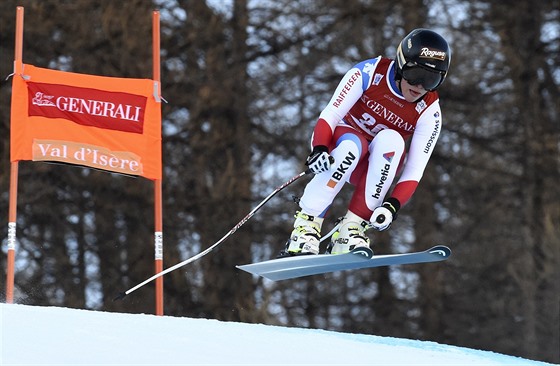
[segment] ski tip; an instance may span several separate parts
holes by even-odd
[[[126,293],[124,292],[120,292],[113,300],[113,301],[122,300],[126,295]]]
[[[437,245],[428,250],[429,253],[441,256],[442,257],[447,258],[451,256],[452,252],[450,248],[446,246],[442,245]]]
[[[372,250],[370,248],[366,247],[359,247],[352,250],[351,253],[355,255],[359,255],[363,256],[368,259],[370,259],[372,258],[374,254]]]

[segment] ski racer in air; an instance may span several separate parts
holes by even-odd
[[[348,206],[348,210],[342,219],[327,248],[327,253],[334,254],[346,253],[357,247],[369,247],[371,242],[365,232],[371,228],[381,231],[386,230],[396,218],[400,208],[410,200],[420,181],[438,139],[442,126],[442,117],[437,89],[444,81],[449,69],[451,53],[448,43],[440,34],[427,29],[414,29],[399,43],[394,60],[380,56],[360,62],[345,73],[328,104],[320,114],[311,139],[312,151],[305,162],[309,170],[315,174],[306,186],[299,203],[301,209],[295,215],[294,228],[284,250],[286,255],[319,254],[322,222],[334,199],[347,181],[356,187]],[[389,190],[398,175],[398,181],[389,195]]]

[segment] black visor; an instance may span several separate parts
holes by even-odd
[[[436,89],[442,82],[444,78],[444,73],[435,70],[431,70],[420,66],[415,64],[411,66],[409,62],[402,69],[402,77],[411,85],[422,85],[425,90],[431,91]]]

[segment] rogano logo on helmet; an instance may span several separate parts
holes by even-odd
[[[423,47],[419,53],[419,57],[424,58],[430,58],[439,60],[444,61],[446,57],[446,52],[438,50],[434,50],[430,49],[427,47]]]

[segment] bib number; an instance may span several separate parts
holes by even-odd
[[[371,135],[375,137],[379,132],[383,130],[389,128],[385,125],[381,124],[376,124],[376,120],[373,116],[368,113],[364,113],[363,115],[362,113],[362,118],[358,120],[365,128],[369,130]]]

